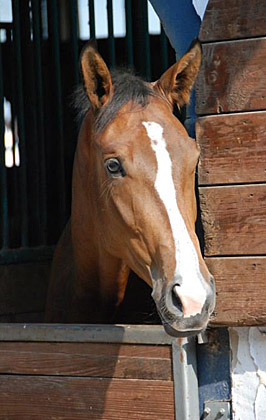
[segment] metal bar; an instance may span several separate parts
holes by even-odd
[[[134,66],[133,42],[132,18],[132,0],[125,0],[125,6],[126,26],[126,43],[128,58],[128,65],[132,67]]]
[[[1,234],[1,242],[0,244],[1,248],[7,248],[9,244],[9,231],[8,208],[7,185],[7,178],[5,162],[5,148],[4,137],[5,133],[4,110],[4,102],[3,79],[2,56],[2,46],[0,42],[0,193],[0,220],[1,226],[0,230]]]
[[[4,249],[0,250],[0,265],[21,263],[34,262],[44,261],[51,260],[53,256],[55,247],[53,246],[39,246],[41,247],[28,248],[8,249]]]
[[[46,175],[45,149],[44,130],[44,122],[43,99],[42,63],[41,60],[41,7],[40,0],[32,1],[32,8],[34,48],[35,74],[36,80],[36,90],[37,110],[38,138],[36,138],[39,148],[38,160],[39,162],[39,179],[40,184],[39,188],[40,200],[40,244],[46,244],[47,238],[47,198]]]
[[[194,338],[186,339],[188,338],[179,338],[172,343],[174,387],[175,401],[176,415],[176,419],[189,420],[200,419],[199,404],[198,384],[197,375],[196,343]]]
[[[140,71],[141,75],[146,78],[147,82],[151,80],[151,70],[150,47],[150,42],[148,26],[148,9],[147,0],[134,0],[134,7],[132,7],[132,11],[133,19],[132,17],[133,31],[134,42],[135,48],[134,47],[135,55],[135,64],[138,71]]]
[[[9,235],[9,248],[17,247],[21,246],[20,231],[20,213],[21,209],[19,192],[20,192],[20,166],[14,166],[10,172],[10,180],[12,187],[12,200],[13,214],[15,214],[17,218],[16,224],[12,226],[12,235]],[[13,67],[10,75],[11,79],[11,127],[13,135],[13,146],[15,151],[15,145],[18,140],[17,123],[16,117],[17,101],[17,96],[16,79],[15,75],[17,70]],[[11,53],[14,58],[14,44],[10,38]],[[19,156],[19,162],[20,160],[20,155],[19,144],[17,144]]]
[[[78,56],[78,17],[77,0],[71,0],[71,14],[70,12],[71,18],[71,43],[73,62],[73,80],[76,86],[79,82],[79,77]]]
[[[29,234],[28,245],[39,244],[39,236],[41,228],[40,221],[41,208],[40,199],[40,172],[38,150],[38,137],[37,116],[38,112],[37,105],[37,98],[35,94],[36,86],[34,55],[34,47],[32,41],[32,23],[31,14],[32,16],[31,3],[27,0],[19,0],[20,26],[20,34],[22,53],[23,94],[24,114],[25,142],[27,161],[27,184],[28,206]]]
[[[90,39],[94,39],[96,34],[95,29],[95,15],[94,0],[88,0],[89,12],[89,21],[90,35]]]
[[[143,24],[143,32],[144,30],[143,37],[143,47],[144,49],[143,54],[145,66],[145,72],[147,80],[150,81],[151,79],[151,67],[150,46],[149,30],[148,25],[148,7],[147,0],[145,0],[141,2],[142,9],[141,12]]]
[[[26,167],[27,161],[25,139],[24,113],[23,94],[23,87],[22,64],[21,48],[20,27],[19,0],[13,0],[12,2],[13,24],[13,36],[15,47],[15,63],[16,69],[17,91],[17,109],[18,131],[19,138],[20,158],[20,179],[21,211],[20,209],[21,217],[21,246],[27,246],[28,242],[28,205],[27,182]]]
[[[161,26],[160,40],[161,52],[161,60],[162,72],[164,72],[168,67],[168,41],[164,30],[162,24]]]
[[[60,48],[59,27],[58,2],[57,0],[52,0],[54,1],[50,1],[50,7],[49,9],[51,22],[50,29],[50,36],[52,44],[53,54],[54,75],[56,88],[55,91],[55,97],[57,113],[58,139],[58,171],[57,175],[58,183],[58,203],[60,216],[60,228],[63,228],[66,220],[66,194],[65,177],[64,146],[63,123],[62,91],[61,82]]]
[[[142,35],[143,49],[140,49],[140,52],[142,55],[141,59],[143,60],[144,68],[144,73],[147,80],[150,81],[151,79],[151,68],[150,47],[149,31],[148,24],[148,7],[147,0],[142,0],[140,4],[140,14],[142,26]]]
[[[150,40],[149,36],[148,19],[148,7],[147,0],[146,0],[142,2],[142,15],[144,31],[144,38],[143,36],[144,44],[144,56],[146,71],[146,77],[149,82],[151,79],[151,68],[150,47]]]
[[[115,66],[115,60],[116,62],[115,55],[115,40],[114,36],[113,19],[113,1],[111,0],[107,0],[107,7],[108,27],[108,40],[109,54],[110,66],[113,67]]]
[[[85,342],[139,344],[171,345],[174,339],[164,332],[163,326],[157,326],[151,325],[147,326],[139,325],[108,325],[56,324],[6,324],[4,323],[0,325],[0,341],[36,341],[43,342],[47,341],[52,342]],[[196,416],[193,420],[197,418]]]

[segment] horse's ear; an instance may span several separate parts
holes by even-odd
[[[200,42],[196,38],[192,43],[188,51],[172,66],[168,69],[154,85],[154,88],[163,93],[172,104],[176,104],[179,108],[189,102],[191,91],[199,71],[201,63],[202,54]]]
[[[81,69],[83,77],[85,89],[89,99],[92,106],[95,110],[99,109],[106,104],[110,100],[113,93],[113,89],[111,77],[110,73],[104,61],[100,55],[90,44],[84,47],[81,53]]]

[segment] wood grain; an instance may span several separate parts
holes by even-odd
[[[266,68],[265,64],[266,60],[266,38],[214,43],[203,45],[203,62],[196,86],[197,94],[197,101],[196,109],[197,113],[202,115],[213,114],[217,114],[235,111],[240,111],[261,110],[266,109]]]
[[[212,320],[211,325],[243,326],[244,325],[266,325],[266,257],[251,257],[235,258],[206,258],[206,262],[211,272],[215,277],[217,292],[217,300],[215,312],[215,316]]]
[[[115,379],[111,381],[107,379],[36,377],[29,376],[3,375],[0,381],[0,398],[1,418],[12,420],[103,420],[160,420],[164,419],[174,420],[174,406],[173,383],[168,381],[123,380]]]
[[[244,4],[242,0],[231,0],[227,2],[223,0],[210,0],[207,7],[201,27],[199,39],[204,42],[208,41],[234,39],[262,36],[266,36],[266,0],[245,0]]]
[[[128,345],[112,344],[78,343],[20,343],[0,342],[0,373],[11,374],[57,375],[101,377],[102,378],[115,378],[161,380],[172,380],[171,353],[171,346]]]
[[[266,0],[247,0],[244,5],[243,0],[232,0],[228,2],[221,0],[210,0],[200,29],[200,39],[203,43],[203,62],[197,85],[196,109],[198,114],[207,116],[198,119],[196,129],[197,140],[201,149],[201,154],[198,168],[201,214],[205,235],[205,258],[210,270],[215,277],[217,290],[217,301],[215,313],[210,325],[262,325],[266,323],[266,166],[266,112],[266,65]],[[239,114],[218,115],[237,111]],[[229,185],[238,183],[247,185]]]
[[[217,187],[200,187],[199,192],[200,196],[201,214],[205,237],[205,256],[211,256],[234,255],[266,255],[266,184],[261,185],[252,185]]]
[[[198,174],[199,184],[217,184],[266,182],[266,112],[245,113],[226,115],[210,116],[198,118],[196,125],[196,136],[201,151],[198,169]]]

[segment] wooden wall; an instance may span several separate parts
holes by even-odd
[[[97,420],[129,420],[133,419],[150,420],[175,420],[174,388],[172,360],[172,344],[147,344],[123,343],[123,333],[121,328],[121,343],[73,342],[51,342],[51,335],[47,329],[40,327],[39,334],[43,342],[20,341],[14,341],[14,333],[9,323],[12,341],[0,341],[0,395],[1,419],[24,420],[80,420],[84,419]],[[70,327],[70,333],[65,337],[66,341],[70,340],[77,340],[80,328]],[[94,335],[100,334],[96,326]],[[34,332],[28,332],[33,340]],[[23,324],[16,329],[23,329]]]
[[[212,324],[239,325],[253,325],[266,324],[266,0],[232,0],[228,2],[221,0],[210,0],[205,14],[200,33],[200,39],[203,44],[203,63],[197,85],[197,115],[196,136],[201,149],[201,154],[198,172],[201,213],[205,237],[205,255],[208,266],[216,279],[217,289],[217,301],[216,314]]]

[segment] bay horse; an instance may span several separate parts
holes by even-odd
[[[151,287],[156,307],[166,331],[172,335],[186,336],[200,333],[206,326],[215,304],[215,290],[214,281],[203,259],[195,231],[196,209],[195,186],[195,170],[199,156],[199,149],[194,139],[190,138],[183,125],[173,114],[174,104],[179,108],[189,101],[190,93],[199,70],[201,61],[201,47],[196,39],[183,57],[167,70],[157,82],[147,83],[130,73],[112,76],[100,54],[90,45],[85,46],[81,54],[81,69],[83,77],[85,97],[80,99],[84,114],[75,155],[73,171],[71,217],[60,239],[53,259],[46,311],[46,322],[110,323],[124,296],[131,269]]]

